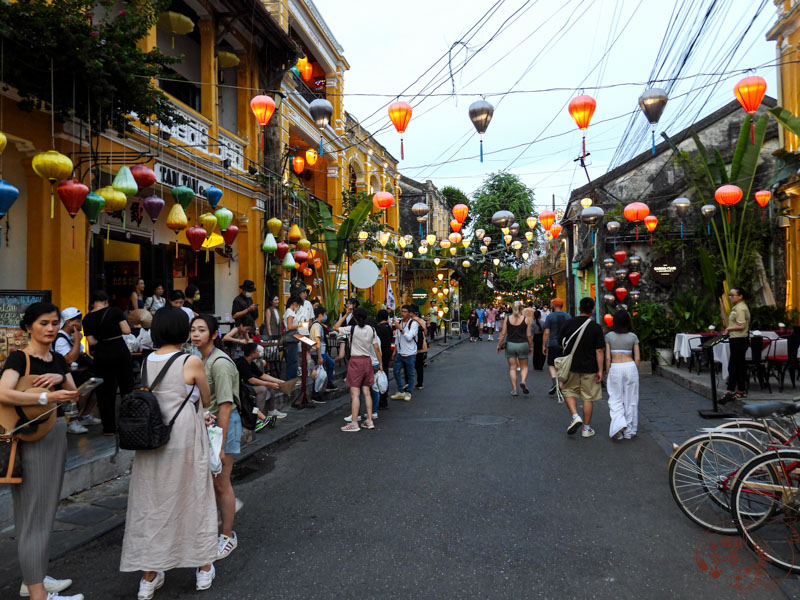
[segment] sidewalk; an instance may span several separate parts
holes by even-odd
[[[103,483],[90,487],[85,485],[80,493],[66,492],[58,510],[52,540],[51,561],[88,543],[124,523],[127,505],[128,476],[133,456],[132,452],[122,450],[114,458],[115,438],[100,438],[91,443],[84,437],[70,436],[70,451],[64,487],[80,485],[80,481],[109,472]],[[328,402],[310,409],[283,408],[289,415],[279,421],[274,429],[264,429],[255,435],[254,441],[244,446],[236,459],[237,464],[268,447],[293,437],[309,425],[350,403],[348,389],[341,386],[337,396],[328,396]],[[19,580],[19,571],[13,525],[0,535],[0,589]],[[429,363],[442,353],[469,338],[462,336],[454,339],[450,337],[446,346],[441,336],[429,347],[428,358]],[[8,518],[13,520],[9,489],[3,489],[7,502]],[[0,507],[4,504],[0,494]]]

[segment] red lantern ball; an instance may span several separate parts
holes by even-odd
[[[137,164],[130,168],[131,173],[135,180],[139,189],[141,190],[153,186],[155,182],[155,174],[150,168],[143,164]]]
[[[545,231],[549,231],[551,227],[555,221],[556,216],[553,211],[545,210],[547,211],[542,211],[539,215],[539,223],[541,224]]]
[[[764,208],[771,198],[771,193],[767,190],[761,190],[756,192],[755,192],[754,196],[756,201],[760,207]]]
[[[186,230],[186,236],[192,248],[195,252],[199,252],[202,248],[202,246],[206,238],[206,232],[203,228],[196,226],[191,227]]]
[[[559,237],[560,234],[562,230],[562,226],[558,223],[553,223],[555,224],[552,224],[549,230],[554,239]]]
[[[658,218],[653,215],[649,215],[644,218],[644,223],[646,228],[649,232],[653,232],[656,227],[658,223]]]
[[[289,245],[285,242],[280,242],[277,244],[276,255],[278,260],[282,261],[288,252],[289,250]]]
[[[453,207],[452,212],[453,216],[458,222],[463,224],[467,217],[469,212],[469,208],[465,205],[460,203]]]
[[[596,107],[596,103],[595,99],[587,95],[582,95],[572,99],[569,104],[568,109],[569,113],[572,117],[580,130],[584,130],[588,128],[590,122]]]
[[[638,272],[634,271],[629,273],[628,277],[632,285],[637,286],[640,280],[641,276],[642,275]]]
[[[232,246],[237,236],[239,230],[236,225],[230,224],[224,232],[222,232],[222,236],[227,246]]]
[[[617,298],[620,302],[624,301],[628,294],[628,290],[623,287],[619,287],[615,290],[615,294]]]
[[[57,186],[56,190],[69,215],[74,218],[79,211],[89,193],[89,189],[87,186],[76,179],[69,179],[62,182]]]
[[[606,277],[603,279],[603,283],[608,291],[612,291],[614,288],[615,283],[615,279],[612,277]]]
[[[450,226],[453,231],[458,233],[461,229],[463,224],[455,219],[450,220]]]
[[[611,327],[613,324],[613,317],[610,313],[606,313],[603,318],[605,323],[607,327]]]
[[[636,222],[644,220],[650,213],[649,207],[645,203],[639,202],[634,202],[627,205],[624,209],[623,213],[626,219],[631,222]]]
[[[623,250],[619,250],[614,253],[614,257],[617,261],[619,264],[623,264],[626,259],[627,255],[627,253]]]
[[[375,193],[373,197],[373,205],[377,210],[381,210],[389,208],[394,204],[394,198],[392,194],[384,191],[380,191]]]
[[[741,189],[737,186],[728,184],[730,185],[724,185],[717,189],[715,193],[715,200],[720,204],[726,206],[731,206],[736,204],[741,200],[743,193]]]
[[[737,99],[747,114],[752,114],[756,112],[765,95],[767,87],[766,81],[761,76],[752,76],[741,79],[734,87],[734,92]]]

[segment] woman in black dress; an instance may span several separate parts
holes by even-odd
[[[50,540],[64,476],[67,446],[66,421],[60,416],[51,430],[38,440],[24,442],[22,455],[23,483],[11,486],[19,563],[23,578],[21,594],[26,591],[32,600],[63,599],[58,593],[70,585],[72,580],[46,579],[50,548]],[[32,338],[25,349],[11,353],[5,363],[0,381],[0,404],[16,406],[34,406],[78,401],[78,395],[68,366],[63,356],[50,350],[60,326],[60,310],[53,304],[40,302],[30,305],[24,313],[21,326]],[[47,392],[16,390],[19,380],[27,374],[35,376],[31,386],[51,390]]]
[[[90,297],[91,312],[83,318],[84,331],[94,359],[93,371],[97,377],[101,378],[105,381],[97,390],[98,404],[104,435],[114,435],[116,431],[115,412],[117,389],[121,397],[127,395],[133,389],[133,367],[130,353],[122,336],[132,332],[121,310],[116,307],[109,307],[109,296],[104,290],[97,290]]]
[[[534,344],[533,367],[536,370],[543,370],[543,366],[545,361],[545,357],[542,351],[543,341],[544,323],[541,318],[541,311],[535,309],[533,317],[532,328]]]
[[[473,309],[468,317],[467,324],[470,336],[470,342],[476,341],[479,333],[478,330],[478,318],[477,313],[475,309]]]

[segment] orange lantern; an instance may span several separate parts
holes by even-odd
[[[655,229],[658,223],[658,218],[653,215],[649,215],[643,219],[644,223],[647,230],[651,233],[650,240],[650,245],[652,245],[652,233]]]
[[[553,223],[549,229],[550,234],[552,235],[554,239],[558,238],[562,230],[562,226],[558,223]]]
[[[467,217],[469,212],[468,206],[462,204],[458,204],[452,208],[452,213],[456,221],[457,221],[461,224],[463,224]]]
[[[582,95],[572,99],[568,106],[568,110],[579,129],[583,131],[587,129],[589,125],[596,107],[596,103],[595,99],[587,95]],[[585,137],[584,133],[582,140],[582,158],[586,158]]]
[[[403,101],[397,101],[389,105],[388,111],[389,116],[396,129],[401,135],[401,160],[404,159],[404,148],[402,135],[404,134],[412,115],[412,109],[411,105]]]
[[[270,97],[266,95],[257,95],[251,99],[250,104],[251,109],[260,127],[264,128],[269,122],[276,109],[275,101]],[[262,129],[260,147],[263,152],[264,149],[264,133]]]
[[[539,223],[541,224],[545,231],[550,231],[551,227],[555,221],[555,213],[552,211],[546,210],[539,213]]]
[[[313,259],[314,267],[314,268],[318,270],[322,268],[322,261],[320,257],[316,257]]]
[[[303,275],[307,277],[312,275],[313,274],[313,270],[309,267],[305,267],[303,270]]]
[[[450,225],[451,229],[455,232],[459,232],[462,227],[462,223],[461,223],[457,220],[454,219],[450,221]]]
[[[303,172],[305,165],[305,161],[302,156],[296,155],[292,162],[294,172],[299,175]]]
[[[730,185],[723,185],[715,191],[715,200],[720,204],[727,208],[727,220],[730,224],[730,207],[736,204],[741,200],[743,193],[741,189],[737,186],[728,184]]]
[[[763,209],[768,203],[771,198],[771,193],[767,190],[761,190],[754,193],[755,199],[759,206]],[[765,216],[764,210],[762,210],[761,213],[762,220],[764,220]]]
[[[380,191],[375,193],[373,197],[373,205],[376,210],[382,210],[391,207],[394,203],[394,198],[392,194],[384,191]]]
[[[765,95],[767,87],[766,81],[762,77],[756,76],[750,76],[739,81],[734,87],[734,93],[737,99],[747,114],[755,114]],[[751,143],[754,143],[754,126],[752,118],[750,123],[751,137]]]
[[[638,241],[638,222],[644,220],[650,213],[649,207],[645,203],[639,202],[634,202],[627,205],[624,209],[623,213],[626,219],[631,222],[637,223],[636,228],[636,238]]]
[[[308,60],[306,56],[297,61],[296,67],[299,72],[301,77],[305,82],[309,82],[311,80],[313,72],[313,67]]]
[[[456,245],[460,243],[462,239],[463,239],[461,234],[457,232],[453,232],[449,234],[448,239],[451,244]]]

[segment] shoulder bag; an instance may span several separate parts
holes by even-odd
[[[564,346],[565,348],[568,347],[573,338],[577,335],[577,339],[567,355],[559,357],[554,360],[554,364],[556,371],[557,382],[562,385],[569,377],[571,369],[571,365],[574,354],[591,319],[587,318],[583,325],[570,336]],[[559,399],[561,402],[561,397],[559,394]]]

